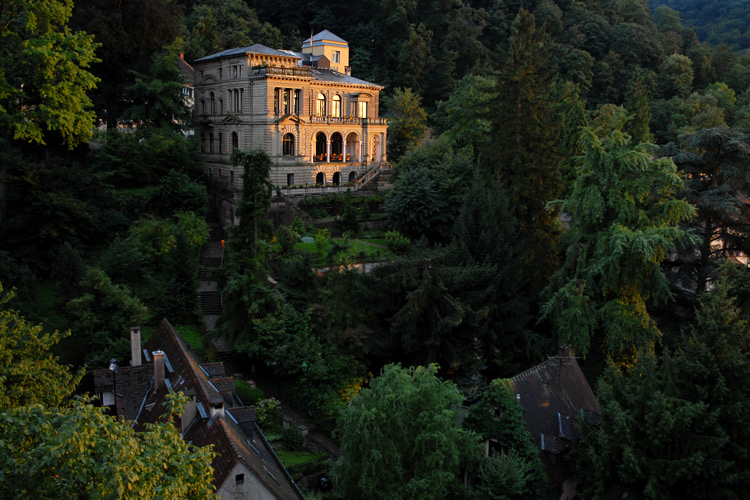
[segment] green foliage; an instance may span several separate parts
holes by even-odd
[[[192,5],[192,9],[185,21],[185,28],[187,32],[185,43],[188,56],[195,59],[230,48],[247,46],[258,43],[273,47],[287,46],[281,44],[281,31],[267,22],[261,22],[255,10],[249,7],[246,3],[236,0],[202,0]]]
[[[504,450],[504,454],[490,455],[494,460],[480,468],[480,477],[484,476],[485,492],[488,496],[491,491],[506,489],[513,492],[508,498],[543,498],[546,490],[546,480],[539,455],[524,424],[523,409],[515,398],[509,380],[505,379],[495,379],[488,385],[479,403],[471,407],[465,422],[466,427],[477,433],[485,440],[494,440]],[[505,471],[505,476],[486,477],[490,471]],[[504,456],[509,452],[510,457]]]
[[[280,433],[282,429],[282,422],[283,416],[281,412],[281,403],[276,399],[274,397],[260,400],[256,407],[256,414],[258,418],[258,423],[261,428],[272,434],[275,433]]]
[[[285,444],[295,451],[298,451],[302,450],[303,443],[302,434],[296,426],[292,425],[283,429],[282,434]],[[315,457],[309,457],[313,454],[306,454],[308,460]],[[300,461],[295,462],[300,464]],[[287,462],[283,462],[287,465],[288,467]]]
[[[338,224],[342,231],[348,231],[356,234],[359,229],[358,216],[355,208],[352,203],[352,198],[351,189],[348,188],[344,197],[344,204],[342,214]]]
[[[682,149],[665,148],[663,153],[671,155],[685,178],[685,198],[697,209],[697,216],[691,226],[700,240],[683,250],[682,267],[680,275],[681,287],[694,297],[707,290],[713,277],[717,260],[727,257],[727,250],[750,251],[750,242],[746,236],[749,229],[746,220],[748,207],[735,193],[750,191],[750,181],[747,176],[747,162],[750,157],[750,138],[738,130],[725,127],[718,127],[701,130],[682,137]]]
[[[64,0],[12,0],[4,4],[0,10],[0,68],[0,125],[4,131],[4,136],[26,142],[41,144],[61,142],[70,149],[89,139],[95,114],[89,109],[93,104],[87,93],[96,86],[97,80],[87,69],[98,60],[94,52],[99,45],[93,42],[93,37],[82,32],[73,32],[67,27],[73,8],[72,2]]]
[[[262,391],[258,388],[252,387],[246,382],[242,380],[235,380],[234,383],[235,387],[235,391],[242,402],[246,406],[255,405],[259,402],[264,399]]]
[[[128,332],[131,326],[145,324],[149,316],[149,310],[126,287],[114,284],[102,270],[90,266],[81,285],[84,292],[81,296],[71,300],[66,305],[66,311],[71,321],[71,327],[75,334],[66,345],[80,356],[84,356],[87,364],[94,367],[105,367],[112,357],[122,360],[128,358],[129,348]]]
[[[663,301],[670,297],[666,279],[660,265],[667,255],[687,234],[677,226],[694,216],[694,210],[684,201],[675,199],[675,192],[683,186],[673,163],[667,159],[654,160],[643,146],[632,146],[620,129],[626,118],[621,109],[604,121],[599,130],[604,137],[597,137],[595,130],[589,130],[583,155],[580,160],[577,178],[570,197],[562,203],[562,209],[571,216],[571,226],[566,236],[567,252],[565,263],[555,274],[545,293],[546,301],[542,313],[554,323],[561,344],[571,343],[578,352],[586,356],[595,337],[604,342],[609,353],[621,353],[650,348],[659,340],[659,330],[647,310],[647,302],[652,299]]]
[[[392,227],[415,240],[425,235],[430,241],[446,241],[449,235],[469,185],[468,178],[473,169],[470,149],[457,150],[447,137],[442,137],[409,152],[401,158],[393,188],[386,194],[386,207]]]
[[[419,144],[426,130],[427,115],[421,106],[421,97],[413,92],[411,88],[395,88],[393,96],[381,98],[384,105],[390,112],[389,120],[388,147],[389,155],[393,161],[398,161],[405,153]]]
[[[102,409],[94,407],[86,401],[77,400],[68,408],[49,408],[34,404],[5,410],[0,415],[0,489],[11,497],[34,498],[119,498],[126,499],[149,498],[211,498],[214,490],[211,461],[214,454],[208,447],[200,448],[190,445],[180,436],[179,429],[170,422],[147,424],[146,431],[136,433],[129,425],[103,413]]]
[[[337,427],[340,438],[342,457],[333,465],[332,474],[336,494],[349,498],[384,499],[404,498],[419,499],[443,498],[454,484],[461,481],[459,473],[461,467],[477,457],[480,452],[475,442],[477,436],[459,426],[457,413],[462,397],[454,385],[436,378],[437,369],[434,365],[406,369],[396,365],[390,365],[341,412]]]
[[[184,171],[171,170],[159,180],[158,185],[154,187],[152,196],[149,203],[157,214],[167,217],[179,212],[192,212],[203,215],[208,199],[205,186],[191,180],[190,176]]]
[[[148,73],[144,75],[134,70],[135,83],[126,90],[131,105],[118,120],[134,122],[140,127],[173,128],[177,130],[187,127],[190,116],[190,110],[182,92],[186,83],[185,78],[179,65],[180,40],[179,40],[154,55]]]
[[[665,99],[669,99],[673,97],[687,97],[691,89],[693,79],[692,62],[688,57],[678,54],[673,54],[665,59],[660,66],[658,74],[658,90],[661,97]]]
[[[260,149],[245,151],[235,149],[232,155],[233,166],[241,166],[243,170],[243,193],[237,209],[237,215],[240,220],[238,226],[232,231],[230,239],[230,250],[236,255],[241,270],[246,264],[241,260],[259,258],[259,241],[267,236],[270,230],[266,216],[270,208],[272,185],[269,180],[271,160],[267,153]]]
[[[746,467],[748,434],[747,420],[748,392],[745,382],[748,376],[747,323],[743,320],[723,281],[718,281],[715,291],[705,294],[696,313],[696,323],[687,330],[679,349],[672,353],[666,352],[659,360],[646,352],[636,365],[628,369],[610,368],[598,385],[602,424],[600,429],[586,432],[576,453],[580,492],[588,498],[621,496],[624,491],[637,498],[658,499],[703,498],[735,498],[742,495],[750,476]]]
[[[60,364],[49,351],[71,332],[43,333],[43,327],[28,322],[19,311],[10,308],[9,304],[15,295],[12,291],[4,293],[0,282],[0,411],[6,411],[16,407],[37,404],[53,407],[61,405],[74,391],[83,374],[72,375],[67,367]]]
[[[397,231],[387,231],[385,235],[386,244],[389,250],[398,255],[405,254],[408,250],[411,244],[410,240]]]
[[[553,44],[548,34],[536,27],[533,15],[521,8],[513,21],[504,56],[492,78],[491,87],[486,90],[491,98],[485,118],[491,122],[491,133],[480,154],[480,168],[485,179],[497,182],[507,190],[514,216],[519,223],[519,237],[528,242],[525,270],[533,289],[538,290],[542,288],[556,265],[555,241],[560,229],[556,213],[548,208],[547,203],[557,198],[566,190],[562,182],[561,167],[563,159],[560,153],[563,120],[558,119],[560,104],[564,97],[557,83],[550,58]]]

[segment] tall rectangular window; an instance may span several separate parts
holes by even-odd
[[[274,91],[274,112],[275,114],[279,114],[280,110],[280,89],[276,88]]]
[[[239,90],[239,100],[238,107],[239,112],[242,113],[243,111],[243,107],[244,89],[242,88],[240,89]]]
[[[361,118],[367,118],[367,102],[359,102],[358,105],[358,117]]]
[[[340,51],[334,51],[333,54],[333,62],[336,63],[340,63]]]
[[[302,97],[301,90],[298,89],[294,91],[294,113],[298,115],[301,114],[302,110]]]
[[[284,89],[283,100],[283,104],[284,114],[290,114],[291,112],[291,90],[289,89]]]
[[[294,185],[294,174],[292,173],[288,173],[287,176],[287,186],[291,186]]]
[[[233,67],[233,77],[236,78],[238,77],[238,66],[236,65],[234,66]]]

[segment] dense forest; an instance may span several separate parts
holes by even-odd
[[[686,25],[692,28],[696,33],[700,40],[713,45],[726,44],[736,50],[747,49],[750,45],[750,17],[748,13],[748,2],[741,0],[726,1],[706,0],[651,0],[651,6],[657,17],[660,12],[670,12],[663,9],[659,10],[659,6],[666,6],[678,12]]]
[[[559,498],[559,491],[549,489],[506,379],[554,354],[562,344],[571,344],[601,405],[601,426],[586,429],[568,458],[581,498],[742,498],[750,484],[747,385],[750,296],[745,256],[750,252],[750,57],[743,53],[748,8],[740,2],[658,2],[653,12],[645,0],[364,0],[360,2],[279,0],[10,0],[0,5],[0,443],[0,490],[42,495],[84,490],[97,499],[96,480],[54,486],[55,472],[91,466],[91,477],[149,477],[148,459],[136,441],[90,406],[86,372],[127,356],[130,325],[154,326],[161,318],[203,336],[196,295],[200,249],[209,237],[204,215],[211,205],[189,129],[191,114],[182,97],[183,77],[177,62],[252,43],[297,50],[311,31],[330,30],[350,43],[352,75],[384,86],[382,112],[389,120],[389,158],[394,172],[391,191],[367,200],[351,194],[306,204],[292,225],[274,227],[267,216],[274,190],[267,180],[272,161],[261,151],[237,151],[233,159],[246,170],[239,225],[228,230],[226,264],[221,273],[225,309],[216,333],[229,341],[249,372],[274,375],[318,426],[336,434],[343,456],[333,467],[334,491],[325,498]],[[92,425],[124,442],[132,460],[105,467],[94,458],[82,466],[63,453],[48,459],[43,471],[25,457],[68,447],[93,435]],[[376,210],[386,214],[388,257],[369,273],[355,271],[344,251],[361,233],[359,222]],[[189,452],[166,424],[147,439],[166,449],[184,446],[185,474],[167,478],[186,496],[205,496],[207,453]],[[342,273],[315,273],[312,253],[300,251],[297,242],[309,234],[330,265],[343,265]],[[332,205],[340,216],[343,244],[309,222]],[[484,438],[496,439],[505,453],[485,461],[477,444]],[[24,433],[23,422],[33,422],[34,440]],[[460,424],[456,408],[468,407]]]

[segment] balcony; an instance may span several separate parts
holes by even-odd
[[[344,117],[316,116],[310,116],[310,123],[320,124],[337,125],[349,124],[358,125],[387,125],[387,119],[383,118],[362,118],[352,117],[348,118]]]
[[[249,75],[251,77],[256,76],[273,75],[290,76],[311,78],[310,68],[304,67],[290,68],[271,66],[265,67],[254,67],[250,70]]]

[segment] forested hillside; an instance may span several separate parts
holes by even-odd
[[[678,12],[686,25],[691,27],[696,33],[700,40],[714,46],[724,43],[736,50],[747,49],[750,45],[750,3],[746,0],[651,0],[651,8],[655,9],[661,6],[667,6]]]
[[[148,329],[164,317],[209,347],[196,297],[200,249],[209,237],[204,215],[211,207],[184,99],[179,54],[189,61],[228,48],[255,44],[297,50],[309,35],[327,29],[350,43],[352,75],[384,86],[380,113],[389,120],[390,191],[367,196],[351,193],[305,200],[293,224],[274,227],[267,215],[273,198],[284,192],[268,182],[272,160],[263,150],[237,151],[232,158],[246,171],[239,226],[230,229],[220,278],[224,311],[217,329],[251,377],[272,377],[319,428],[338,437],[343,455],[334,468],[334,490],[322,498],[560,498],[559,483],[548,485],[507,379],[571,345],[600,402],[599,427],[586,427],[565,461],[584,498],[742,498],[750,485],[748,407],[750,284],[746,258],[750,251],[750,56],[741,52],[749,8],[742,2],[663,2],[652,13],[646,0],[135,0],[11,0],[0,7],[0,290],[16,290],[0,299],[0,443],[22,441],[19,418],[40,424],[36,451],[59,444],[52,427],[65,424],[73,437],[89,431],[75,426],[93,411],[86,401],[70,402],[73,391],[87,392],[87,379],[70,374],[128,358],[127,330],[134,324]],[[58,392],[39,384],[17,391],[38,361],[66,386]],[[22,492],[24,453],[14,452],[0,471]],[[487,460],[478,444],[492,438],[503,452]],[[363,227],[377,215],[386,228],[373,235]],[[338,224],[342,237],[335,240],[321,222]],[[377,260],[368,272],[359,272],[352,263]],[[366,236],[375,241],[372,254],[357,245]],[[206,486],[197,479],[183,486],[202,492]],[[40,475],[39,492],[55,491]],[[692,14],[717,22],[692,24]],[[469,407],[462,422],[457,405]],[[397,422],[398,433],[381,426]]]

